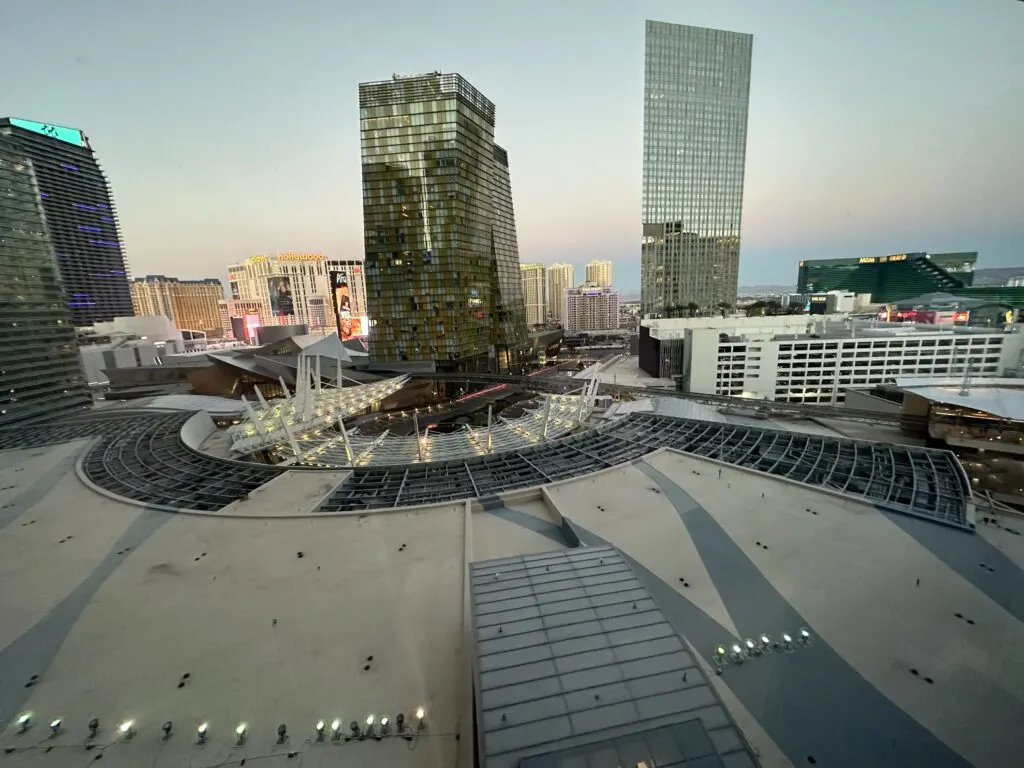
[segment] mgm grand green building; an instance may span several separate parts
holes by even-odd
[[[856,258],[806,260],[799,263],[797,292],[806,295],[838,290],[871,295],[873,303],[891,303],[928,293],[941,292],[963,294],[963,289],[972,287],[974,267],[978,257],[977,252],[931,254],[923,252]]]

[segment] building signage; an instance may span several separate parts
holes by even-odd
[[[887,257],[883,257],[883,260],[886,260],[890,262],[896,262],[903,261],[907,259],[907,254],[895,254]]]
[[[268,257],[265,255],[255,255],[248,260],[252,264],[266,263],[268,261]]]
[[[877,257],[860,257],[858,263],[861,264],[868,264],[877,262]]]
[[[820,303],[827,302],[827,295],[815,295],[810,298],[811,303]]]
[[[325,255],[321,253],[318,254],[310,253],[285,252],[277,254],[276,259],[279,261],[325,261],[326,259]]]

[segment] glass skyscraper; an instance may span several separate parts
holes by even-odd
[[[516,363],[527,338],[507,154],[494,144],[495,106],[460,75],[437,72],[359,85],[367,308],[370,321],[369,350],[371,363],[405,364],[442,370],[506,370]]]
[[[32,161],[50,237],[56,256],[73,325],[86,326],[133,314],[131,295],[118,223],[108,184],[85,135],[80,130],[15,118],[0,118],[0,131],[18,150]]]
[[[31,160],[15,141],[0,131],[0,427],[54,416],[64,412],[89,407],[91,399],[79,358],[75,331],[61,282],[43,211],[39,188]]]
[[[753,37],[748,34],[646,21],[643,183],[643,217],[641,267],[641,311],[654,314],[694,305],[703,309],[736,302],[751,63]]]

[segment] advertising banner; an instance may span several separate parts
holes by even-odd
[[[361,328],[354,327],[360,325],[359,318],[353,318],[351,312],[351,301],[347,273],[343,271],[331,271],[330,276],[332,291],[332,299],[334,311],[337,319],[337,325],[339,337],[343,341],[348,340],[361,333]]]
[[[295,315],[294,305],[289,276],[274,276],[268,278],[269,301],[272,314],[282,319]]]

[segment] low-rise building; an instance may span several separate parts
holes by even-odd
[[[880,385],[901,376],[943,376],[961,374],[967,365],[979,376],[997,376],[1018,368],[1024,344],[1024,334],[983,328],[958,328],[852,320],[840,315],[825,315],[810,321],[805,317],[732,318],[700,318],[666,321],[646,321],[641,326],[640,355],[642,368],[652,375],[675,378],[683,391],[811,404],[835,404],[844,402],[846,390]]]

